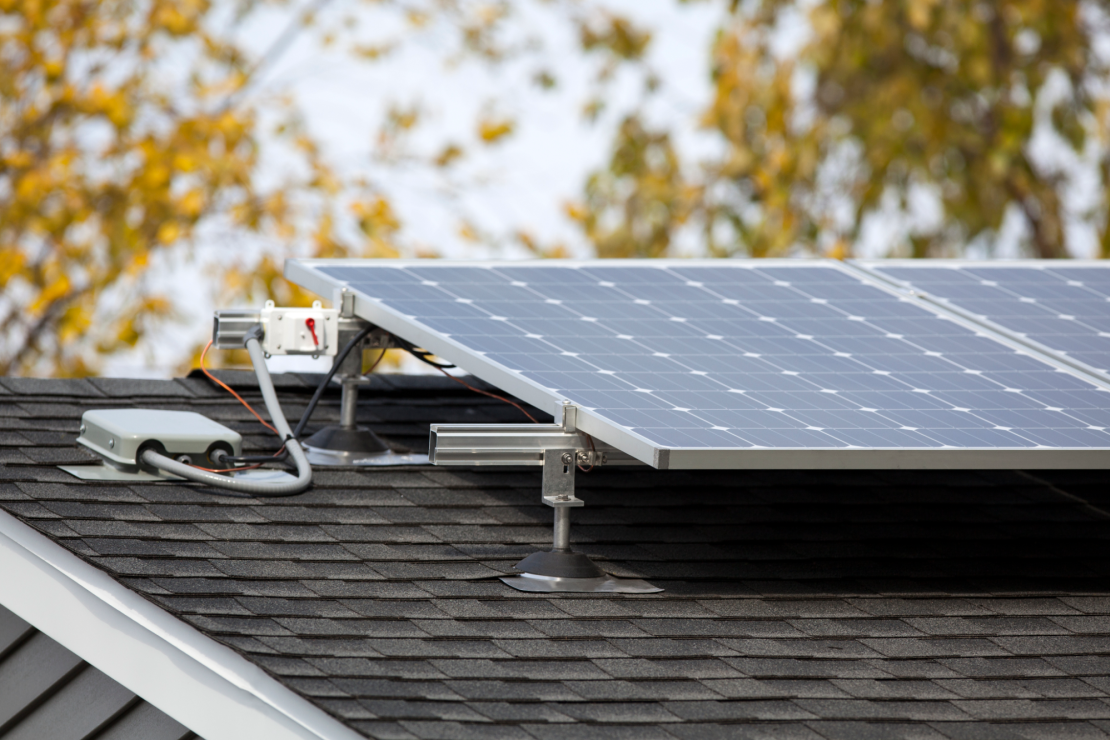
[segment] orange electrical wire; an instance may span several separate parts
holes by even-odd
[[[243,399],[232,389],[209,372],[205,365],[205,357],[213,342],[210,340],[202,352],[200,359],[200,368],[206,377],[227,391],[243,404],[258,420],[262,424],[267,428],[280,437],[280,435],[274,426],[267,422]]]
[[[472,391],[501,401],[509,404],[520,410],[532,423],[540,423],[520,405],[509,399],[498,395],[481,390],[470,385],[458,378],[449,374],[443,368],[437,367],[437,369],[447,377],[460,384]]]
[[[191,467],[204,471],[212,473],[227,473],[243,471],[256,469],[261,467],[262,463],[235,468],[218,470],[206,468],[196,465],[191,465]]]
[[[521,406],[510,399],[478,389],[447,373],[445,369],[437,367],[442,374],[474,392],[491,397],[509,404],[517,408],[534,423],[540,423]],[[592,436],[584,433],[591,448],[592,453],[596,457],[596,448]],[[583,472],[589,472],[593,470],[596,465],[592,461],[588,468],[578,464],[577,468]]]
[[[371,366],[363,375],[368,375],[372,374],[374,370],[383,359],[388,351],[387,349],[383,349],[381,353]]]

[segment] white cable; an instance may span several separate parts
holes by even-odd
[[[263,496],[288,496],[303,493],[312,483],[312,470],[303,449],[295,438],[282,412],[272,381],[265,363],[265,356],[257,338],[250,335],[246,343],[264,401],[272,421],[295,464],[298,474],[296,479],[284,482],[256,481],[237,479],[182,463],[151,450],[143,452],[141,460],[151,466],[186,479],[234,491]]]

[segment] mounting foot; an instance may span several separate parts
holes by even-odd
[[[424,454],[398,453],[391,450],[376,434],[366,428],[345,429],[337,425],[330,425],[322,429],[307,439],[303,445],[310,464],[314,466],[378,466],[419,465],[428,464],[428,456]]]
[[[325,426],[303,442],[309,463],[314,466],[340,466],[353,465],[380,466],[428,464],[428,455],[399,453],[394,452],[373,431],[357,425],[356,420],[358,389],[358,377],[344,377],[342,383],[341,424]]]
[[[583,506],[584,502],[574,495],[574,478],[577,461],[575,449],[545,449],[543,463],[543,502],[554,508],[553,547],[551,551],[534,553],[520,561],[515,567],[524,573],[516,576],[507,576],[500,579],[507,585],[520,591],[550,593],[656,593],[662,590],[641,579],[615,578],[605,573],[586,555],[572,551],[570,547],[570,509]]]

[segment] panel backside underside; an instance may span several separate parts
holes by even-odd
[[[871,264],[869,268],[952,304],[972,314],[988,319],[1010,331],[1028,338],[1104,373],[1110,374],[1110,266],[1076,265],[1047,266],[1042,263],[1024,263],[1009,266],[951,265],[932,267],[887,267]]]
[[[900,298],[829,265],[753,267],[722,263],[682,266],[434,265],[316,265],[314,269],[394,312],[443,335],[534,384],[648,440],[661,449],[958,449],[1110,448],[1110,394],[1095,385],[943,317],[912,300]]]

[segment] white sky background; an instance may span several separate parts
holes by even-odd
[[[643,103],[644,70],[623,67],[604,89],[605,112],[592,124],[582,117],[582,108],[597,92],[596,75],[604,56],[583,54],[567,8],[586,14],[613,11],[653,34],[646,65],[662,83],[644,110],[649,123],[669,129],[685,162],[695,162],[713,151],[714,140],[698,130],[697,121],[710,96],[709,59],[711,40],[724,15],[723,2],[680,2],[673,0],[516,0],[502,38],[511,47],[527,43],[528,49],[495,65],[469,55],[453,65],[447,61],[458,50],[458,32],[440,24],[414,32],[394,5],[372,5],[356,0],[330,0],[315,30],[305,31],[262,77],[254,96],[292,95],[314,139],[322,144],[327,158],[342,176],[363,176],[388,198],[403,223],[400,239],[410,253],[426,251],[453,258],[526,258],[530,254],[511,239],[521,229],[545,245],[564,244],[575,257],[591,257],[592,250],[563,210],[566,203],[580,198],[588,173],[604,166],[619,121]],[[107,361],[104,375],[171,378],[187,350],[210,335],[212,310],[231,306],[212,289],[214,267],[232,260],[249,265],[263,253],[296,257],[304,245],[275,243],[213,225],[203,232],[194,256],[156,255],[152,280],[184,307],[180,322],[146,341],[143,348]],[[928,192],[921,192],[909,214],[893,205],[867,218],[856,252],[859,257],[881,257],[913,228],[926,228],[941,216]],[[375,156],[375,138],[390,106],[417,107],[421,122],[403,143],[400,156],[387,161]],[[288,25],[294,13],[287,8],[256,17],[242,36],[255,53],[263,53]],[[1031,146],[1034,157],[1080,174],[1083,168],[1054,133],[1041,127]],[[968,257],[1017,257],[1025,226],[1016,212],[1008,215],[992,254],[969,244]],[[483,111],[515,121],[515,132],[491,146],[480,143],[475,126]],[[809,33],[803,18],[784,17],[775,53],[790,55],[803,45]],[[1101,184],[1078,176],[1067,204],[1077,213],[1091,206]],[[356,59],[348,52],[351,40],[364,45],[403,41],[395,51],[373,62]],[[360,24],[331,48],[322,48],[318,33],[353,13]],[[326,359],[280,357],[271,360],[271,370],[324,371],[329,365]],[[1074,256],[1094,256],[1093,231],[1076,227],[1074,218],[1067,238]],[[449,142],[461,146],[465,155],[450,168],[440,169],[428,162]],[[461,237],[459,229],[465,218],[495,245],[482,247]],[[270,176],[279,176],[290,160],[272,146],[266,162]],[[696,234],[679,235],[678,253],[698,256]],[[556,77],[555,90],[542,90],[533,79],[542,69]],[[413,360],[403,371],[420,372],[428,368]],[[1050,85],[1038,108],[1055,94]]]
[[[361,24],[354,36],[361,44],[383,43],[398,37],[411,40],[376,62],[353,59],[342,42],[325,50],[314,32],[304,32],[265,75],[255,95],[292,93],[311,133],[341,175],[362,175],[387,196],[401,220],[403,244],[455,258],[527,258],[529,253],[510,239],[517,230],[525,230],[546,245],[563,243],[575,257],[589,257],[593,252],[564,212],[565,203],[580,198],[588,174],[604,165],[618,123],[642,101],[643,74],[626,68],[607,84],[604,113],[591,124],[580,113],[597,89],[594,80],[602,55],[583,55],[575,26],[567,21],[563,3],[516,2],[505,37],[514,43],[536,38],[540,47],[496,65],[471,57],[450,66],[445,58],[457,47],[458,37],[445,27],[413,33],[395,8],[370,7],[355,0],[333,0],[318,19],[322,28],[355,11]],[[671,128],[680,149],[694,156],[706,146],[695,123],[709,96],[708,57],[712,36],[722,16],[721,3],[629,0],[590,0],[575,7],[620,13],[653,34],[646,62],[663,83],[647,109],[648,120]],[[159,256],[153,277],[187,309],[180,322],[133,353],[108,360],[103,374],[124,377],[170,377],[187,349],[210,334],[212,310],[229,306],[213,293],[207,266],[231,259],[249,263],[263,252],[296,257],[299,245],[268,244],[256,237],[212,227],[203,235],[193,258]],[[415,157],[385,163],[372,156],[378,129],[391,105],[419,107],[422,121],[406,144]],[[244,38],[260,54],[277,38],[293,16],[286,10],[257,18]],[[515,132],[489,147],[479,142],[475,124],[483,111],[515,120]],[[271,370],[325,370],[328,361],[288,357],[272,359]],[[500,246],[491,250],[469,242],[458,234],[462,218],[473,223]],[[426,162],[448,143],[460,145],[466,154],[446,171]],[[543,90],[532,79],[542,69],[555,76],[555,89]],[[277,151],[270,164],[276,174],[286,165]]]

